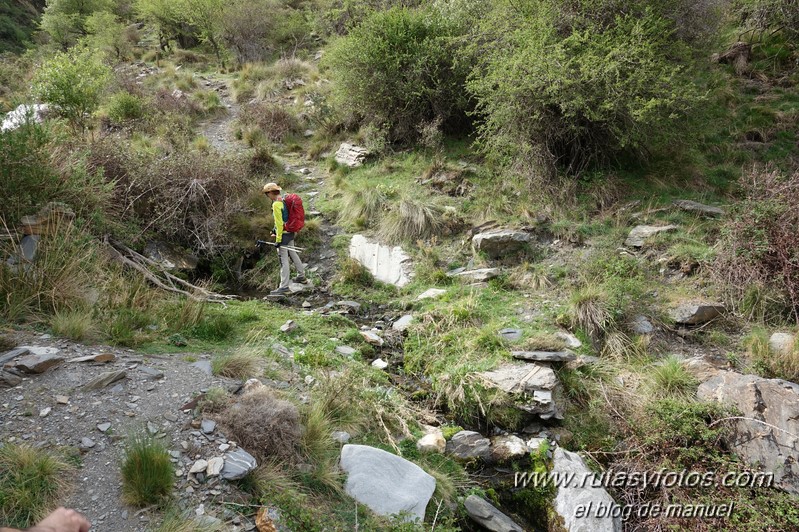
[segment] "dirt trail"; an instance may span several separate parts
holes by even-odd
[[[209,119],[203,121],[197,126],[200,132],[209,142],[212,147],[221,153],[239,152],[244,150],[245,146],[234,138],[234,125],[240,111],[240,105],[230,95],[229,80],[215,79],[209,76],[200,76],[199,79],[206,90],[214,90],[218,95],[223,107],[219,113]]]
[[[209,520],[218,519],[224,523],[224,530],[247,530],[253,523],[247,517],[233,513],[222,507],[222,501],[245,502],[247,498],[232,484],[213,477],[202,479],[187,473],[196,459],[223,455],[218,446],[229,442],[218,427],[207,435],[192,423],[191,410],[182,408],[206,389],[217,386],[230,390],[237,389],[241,382],[210,375],[210,354],[146,355],[129,349],[85,345],[44,335],[16,333],[17,345],[55,348],[66,361],[38,375],[27,376],[16,388],[0,389],[0,423],[4,442],[26,444],[57,452],[70,448],[74,453],[72,461],[81,464],[72,477],[73,488],[60,502],[85,514],[93,524],[92,530],[99,532],[144,531],[161,520],[160,512],[152,507],[141,510],[126,506],[123,501],[120,472],[126,436],[134,432],[148,432],[165,445],[170,452],[175,472],[175,499],[178,506],[194,514],[201,504]],[[92,392],[82,388],[86,383],[105,372],[124,372],[123,378]],[[68,361],[72,359],[99,353],[113,355],[114,360],[105,363]]]

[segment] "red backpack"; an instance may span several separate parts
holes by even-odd
[[[292,193],[293,194],[288,194],[283,197],[283,209],[284,231],[295,233],[299,231],[304,227],[305,219],[305,215],[302,200],[299,195]]]

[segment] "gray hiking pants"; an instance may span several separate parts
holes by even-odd
[[[294,241],[295,233],[287,232],[282,233],[282,245],[277,250],[279,257],[281,267],[280,272],[280,283],[279,288],[288,288],[290,281],[290,266],[289,257],[294,264],[299,276],[304,274],[304,266],[297,252],[288,250],[282,247],[288,245],[293,247]]]

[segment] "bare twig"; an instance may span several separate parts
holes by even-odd
[[[733,416],[729,417],[726,417],[715,421],[709,424],[708,427],[712,427],[717,424],[725,421],[734,420],[738,420],[751,421],[756,422],[789,435],[795,438],[799,438],[798,436],[788,431],[769,423],[754,418],[741,416]]]

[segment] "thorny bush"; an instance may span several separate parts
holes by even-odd
[[[752,315],[759,311],[753,301],[753,290],[761,293],[760,299],[768,299],[768,307],[774,311],[760,312],[760,316],[767,320],[790,316],[799,324],[799,208],[799,172],[788,175],[771,168],[756,168],[742,177],[741,184],[746,198],[734,205],[721,230],[717,259],[712,271],[715,278],[726,290],[733,308]]]
[[[226,230],[229,218],[241,210],[241,198],[248,189],[247,172],[243,160],[227,158],[195,152],[175,153],[165,156],[151,156],[133,153],[111,141],[95,143],[90,159],[92,165],[103,168],[105,177],[115,182],[115,192],[113,201],[117,203],[117,211],[126,216],[133,214],[142,232],[151,231],[171,242],[208,254],[222,251],[231,245],[230,236]]]

